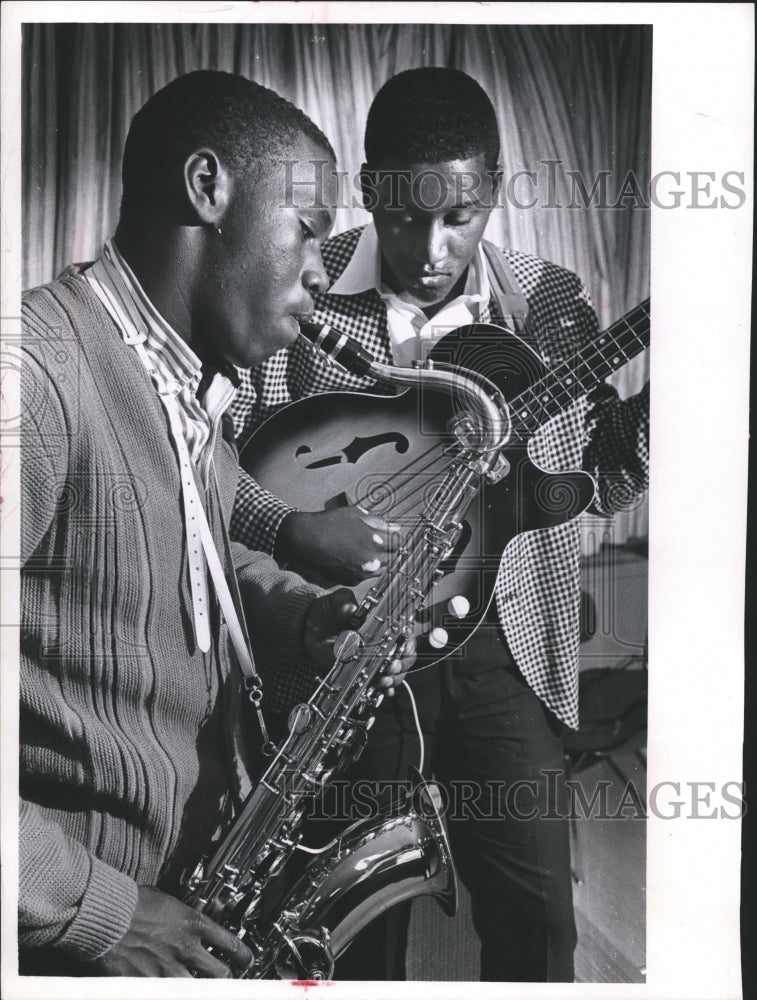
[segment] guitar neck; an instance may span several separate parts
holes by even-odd
[[[593,341],[531,385],[528,389],[509,402],[513,425],[513,435],[527,441],[539,427],[568,408],[577,399],[583,396],[649,346],[649,298],[613,324]]]

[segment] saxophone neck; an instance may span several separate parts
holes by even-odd
[[[511,423],[507,404],[496,386],[487,378],[475,372],[451,365],[430,360],[416,363],[410,368],[399,367],[379,362],[357,341],[327,324],[322,325],[303,322],[300,326],[301,336],[317,349],[350,373],[361,377],[368,376],[386,384],[437,389],[455,397],[469,414],[456,422],[455,433],[466,448],[482,452],[492,452],[502,447],[510,437]]]
[[[377,381],[418,388],[430,388],[445,392],[457,400],[464,412],[455,425],[454,432],[464,446],[475,451],[488,452],[501,448],[507,441],[510,435],[511,425],[506,402],[495,385],[485,377],[469,370],[428,359],[422,362],[414,362],[411,368],[397,367],[374,361],[370,372]]]

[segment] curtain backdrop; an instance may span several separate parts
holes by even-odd
[[[352,178],[363,160],[362,133],[372,96],[390,75],[422,64],[458,67],[478,80],[494,102],[502,131],[504,176],[511,193],[493,213],[486,235],[495,242],[541,256],[576,271],[585,281],[604,326],[649,295],[649,213],[640,200],[649,177],[651,102],[651,30],[645,27],[408,25],[26,24],[23,39],[24,102],[23,135],[24,287],[51,280],[68,262],[92,260],[117,221],[120,192],[120,158],[131,118],[149,96],[176,76],[202,67],[238,72],[276,90],[304,110],[332,140],[341,168]],[[613,541],[646,534],[646,503],[607,526]],[[623,396],[638,389],[647,375],[649,361],[644,355],[612,379]],[[368,220],[362,208],[351,205],[338,209],[335,233]],[[597,204],[600,192],[582,201],[577,175],[588,193],[597,179],[606,183],[604,206]],[[535,172],[530,180],[518,171]]]

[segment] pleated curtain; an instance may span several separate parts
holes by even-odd
[[[23,155],[24,287],[50,281],[68,262],[92,260],[116,225],[120,196],[120,158],[131,118],[151,94],[177,76],[201,67],[237,72],[270,87],[303,109],[329,136],[346,177],[346,201],[359,200],[351,180],[363,160],[362,133],[371,99],[384,81],[399,71],[421,65],[456,66],[477,79],[492,99],[499,118],[503,142],[502,163],[506,180],[525,170],[536,173],[535,185],[522,175],[492,215],[486,234],[495,242],[541,256],[576,271],[585,280],[604,327],[649,295],[650,212],[641,198],[631,195],[613,208],[629,175],[643,195],[650,169],[652,30],[643,26],[358,25],[288,24],[26,24],[23,37]],[[647,534],[645,502],[634,511],[596,527],[587,518],[587,547],[597,538],[615,542]],[[623,396],[637,390],[648,373],[646,355],[612,378]],[[606,172],[607,204],[583,206],[571,174],[580,175],[587,191]],[[337,210],[336,233],[369,220],[361,206],[349,203]],[[521,205],[535,198],[536,206],[524,209]]]

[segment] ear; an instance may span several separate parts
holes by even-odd
[[[376,183],[377,179],[376,170],[371,168],[365,163],[363,163],[360,170],[359,179],[362,198],[362,205],[368,212],[373,213],[378,203],[378,193]]]
[[[210,149],[200,149],[191,154],[186,160],[184,168],[184,178],[186,194],[199,224],[217,226],[225,213],[230,197],[231,180],[226,169],[216,153]]]

